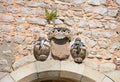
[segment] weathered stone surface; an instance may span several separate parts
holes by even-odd
[[[102,37],[103,35],[101,31],[102,30],[92,30],[92,36],[97,39]]]
[[[32,15],[36,15],[41,11],[37,12],[37,10],[33,8],[29,8],[23,7],[21,10],[24,15],[28,14],[26,15],[30,14]]]
[[[27,18],[23,17],[18,17],[20,18],[15,18],[16,22],[22,23],[26,21],[24,20]]]
[[[29,1],[25,4],[27,4],[27,6],[32,7],[38,7],[39,5],[39,3],[34,1],[35,2],[31,1]]]
[[[13,4],[13,0],[7,0],[5,1],[9,4]]]
[[[19,44],[23,42],[25,39],[25,37],[23,36],[16,35],[14,38],[14,42]]]
[[[112,29],[116,29],[117,27],[117,25],[113,23],[110,25],[111,30]]]
[[[120,48],[120,43],[119,42],[115,42],[111,44],[110,47],[110,51],[112,51],[119,50]]]
[[[32,62],[36,61],[36,60],[33,55],[27,55],[29,56],[24,56],[26,57],[22,58],[21,59],[16,61],[12,66],[15,70],[16,69],[26,64],[32,63]]]
[[[114,63],[102,63],[104,64],[100,64],[100,66],[99,70],[102,72],[109,72],[115,70],[115,66],[116,67]]]
[[[89,20],[88,23],[91,29],[92,28],[99,28],[103,26],[101,22],[98,22],[93,20]]]
[[[3,32],[10,32],[11,28],[11,25],[1,25],[1,27],[0,27]]]
[[[6,11],[6,7],[2,5],[0,7],[0,12],[5,13]]]
[[[106,32],[103,33],[104,37],[107,38],[111,38],[112,36],[112,34],[111,33],[106,31]]]
[[[105,77],[102,82],[113,82],[115,81],[111,80],[111,78]]]
[[[116,71],[112,71],[104,74],[107,76],[113,80],[115,81],[113,82],[119,82],[120,80],[120,75],[119,77],[120,71],[118,70],[114,70]]]
[[[85,12],[89,13],[93,12],[94,8],[91,6],[86,7],[82,8],[86,11]]]
[[[97,59],[102,59],[102,55],[98,54],[96,56]]]
[[[97,42],[94,40],[90,40],[89,39],[88,44],[91,48],[96,46]]]
[[[25,1],[23,0],[16,0],[16,3],[22,5],[26,4],[25,3]]]
[[[111,16],[116,16],[118,12],[119,9],[117,8],[108,8],[108,15]]]
[[[35,26],[37,27],[32,27],[27,30],[30,30],[32,32],[37,33],[41,31],[39,26]]]
[[[28,23],[29,23],[41,25],[46,25],[47,21],[47,20],[39,18],[29,18],[27,19]]]
[[[107,48],[109,44],[108,45],[108,41],[104,40],[100,40],[99,39],[98,44],[100,47],[101,48]]]
[[[98,7],[94,8],[93,12],[101,15],[105,15],[107,12],[107,8],[102,7],[104,8],[100,7],[96,8]]]
[[[0,79],[0,82],[15,82],[12,77],[8,74],[8,76],[7,74],[4,78]]]
[[[117,3],[118,4],[120,5],[120,0],[115,0]]]
[[[85,2],[85,0],[73,0],[72,3],[77,4],[81,4]]]
[[[108,4],[107,3],[107,0],[100,0],[100,3],[104,5]]]
[[[55,22],[55,24],[63,24],[63,21],[59,20],[61,19],[56,19]]]
[[[8,35],[5,35],[4,37],[4,41],[8,43],[10,43],[12,41],[12,37]]]
[[[15,14],[20,12],[20,8],[16,6],[10,6],[8,10],[8,12],[13,13]]]
[[[3,0],[0,0],[0,2],[3,2]]]
[[[96,22],[92,20],[91,20],[89,21],[88,22],[88,23],[90,27],[91,28],[95,28],[96,26]]]
[[[0,19],[1,17],[0,21],[7,22],[13,22],[14,21],[14,17],[10,15],[8,15],[0,14]]]
[[[72,20],[68,19],[70,20],[65,20],[65,22],[66,24],[71,26],[75,24],[74,20]]]
[[[7,60],[3,58],[0,58],[0,71],[5,72],[7,71],[8,72],[12,71],[10,70],[11,68],[9,65]]]
[[[8,74],[7,72],[0,72],[0,79],[4,77],[4,76]]]
[[[19,26],[18,24],[15,28],[15,31],[18,32],[25,32],[25,26],[21,24]]]
[[[100,5],[100,0],[88,0],[88,4],[95,5]]]
[[[90,51],[87,57],[91,59],[95,57],[97,54],[97,52],[95,51]]]
[[[68,8],[68,6],[66,5],[60,5],[58,8],[62,10],[67,10]]]
[[[91,37],[91,31],[89,30],[84,30],[82,34],[88,37]]]
[[[86,27],[87,25],[87,21],[85,20],[80,20],[78,24],[79,27]]]
[[[85,64],[93,69],[98,70],[99,66],[99,63],[90,59],[86,58],[84,61]]]
[[[32,75],[32,74],[37,73],[37,70],[35,65],[35,63],[31,63],[24,66],[16,70],[17,70],[10,73],[11,77],[15,80],[15,82],[17,82],[20,81],[22,79],[30,75]],[[25,81],[22,81],[22,82],[25,82],[25,81],[30,82],[30,81],[27,80],[31,79],[31,82],[32,80],[35,80],[35,77],[31,77],[32,78],[26,79]],[[41,67],[42,67],[42,66]],[[24,70],[24,71],[23,70]],[[33,78],[34,78],[34,79]]]

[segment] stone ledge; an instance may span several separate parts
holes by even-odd
[[[7,75],[3,77],[0,81],[1,82],[17,82],[15,81],[14,81],[10,75],[8,73]]]
[[[26,56],[15,62],[12,66],[14,70],[15,70],[20,67],[26,64],[32,63],[32,62],[36,61],[36,60],[33,55],[29,55],[27,56]]]
[[[14,80],[18,82],[22,79],[26,77],[35,73],[37,73],[37,70],[35,66],[35,63],[31,63],[31,64],[26,65],[16,70],[11,73],[10,74]],[[35,78],[37,77],[32,77]],[[26,80],[26,82],[27,82],[27,81]]]
[[[96,81],[94,82],[101,82],[105,76],[105,75],[97,71],[90,68],[86,66],[84,69],[83,76],[88,77],[94,81],[92,82]],[[83,80],[83,82],[84,82],[84,81]]]
[[[109,81],[113,82],[112,80],[107,77],[103,74],[99,72],[94,70],[83,64],[77,64],[72,61],[73,62],[69,61],[65,61],[51,60],[49,58],[49,60],[42,62],[38,61],[30,63],[20,67],[11,73],[10,74],[9,76],[6,76],[0,80],[0,82],[6,82],[10,80],[8,79],[12,79],[9,81],[14,82],[14,79],[17,82],[27,82],[32,81],[38,78],[38,79],[42,80],[49,79],[66,78],[71,79],[78,81],[84,82],[88,81],[93,82],[102,82]],[[115,78],[109,77],[113,79]],[[116,81],[118,80],[115,81],[117,82],[120,80]]]
[[[106,77],[105,77],[102,82],[115,82],[110,79],[111,78]]]
[[[105,74],[106,76],[110,78],[115,82],[120,82],[120,71],[118,70],[114,71],[106,73]]]

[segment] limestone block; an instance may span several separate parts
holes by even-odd
[[[102,82],[114,82],[114,81],[107,77],[106,76]]]
[[[35,26],[37,27],[30,27],[28,30],[34,33],[39,33],[41,30],[39,26]]]
[[[115,0],[117,3],[118,4],[120,5],[120,0]]]
[[[66,24],[71,26],[75,24],[74,20],[72,20],[68,19],[70,20],[65,20],[65,22]]]
[[[10,15],[8,15],[0,14],[0,19],[1,17],[0,21],[7,22],[13,22],[14,21],[14,17]]]
[[[5,71],[10,72],[11,70],[11,68],[8,62],[5,58],[0,58],[0,71],[7,72]]]
[[[113,16],[113,17],[117,15],[118,14],[118,10],[120,9],[116,8],[108,8],[108,14],[109,16]]]
[[[104,74],[103,76],[103,74],[99,72],[89,68],[90,67],[85,66],[84,73],[83,71],[83,76],[84,76],[88,77],[94,81],[91,82],[101,82],[105,76]]]
[[[7,0],[5,1],[9,4],[13,4],[13,0]]]
[[[40,72],[47,71],[51,71],[58,70],[59,72],[60,68],[60,61],[56,60],[49,60],[42,62],[38,61],[36,62],[37,72],[39,73]]]
[[[118,70],[114,70],[116,71],[112,71],[104,74],[106,75],[106,76],[110,78],[115,82],[120,82],[120,75],[119,77],[120,71]]]
[[[101,31],[102,30],[92,30],[92,36],[97,39],[102,37],[103,35]]]
[[[98,44],[101,48],[107,48],[109,44],[107,40],[100,40],[99,39]]]
[[[0,7],[0,11],[1,13],[5,13],[6,11],[6,7],[2,5]]]
[[[4,41],[8,43],[10,43],[12,41],[12,37],[7,35],[4,36]]]
[[[80,20],[78,24],[79,27],[86,27],[87,25],[87,21],[85,20]]]
[[[93,60],[91,60],[87,58],[84,60],[85,65],[95,70],[98,70],[99,67],[99,63]]]
[[[8,12],[13,13],[15,14],[20,13],[20,9],[22,8],[15,6],[11,6],[8,8]]]
[[[31,14],[32,15],[36,15],[37,13],[37,11],[35,9],[31,8],[24,7],[22,8],[21,9],[21,10],[24,15],[28,14],[27,15]]]
[[[94,8],[93,12],[101,15],[105,15],[107,12],[107,8],[101,7],[96,8],[98,7]],[[95,1],[97,0],[93,0]]]
[[[4,32],[10,32],[12,27],[10,26],[12,25],[1,25],[1,30]]]
[[[26,4],[25,3],[25,1],[23,0],[16,0],[16,3],[22,5]]]
[[[6,72],[0,72],[0,79],[1,79],[9,73]]]
[[[36,61],[36,60],[33,55],[30,55],[26,56],[22,58],[15,62],[12,66],[14,70],[17,69],[22,66],[33,62]]]
[[[85,2],[85,0],[73,0],[72,3],[77,4],[81,4]]]
[[[116,67],[117,66],[113,63],[104,63],[100,64],[100,69],[98,69],[102,72],[105,72],[114,71]]]
[[[27,21],[28,23],[41,25],[46,25],[47,21],[47,20],[39,18],[28,18]]]
[[[60,77],[65,78],[73,79],[76,80],[80,81],[80,80],[82,76],[81,76],[83,73],[84,69],[84,65],[82,64],[77,64],[73,62],[67,61],[61,61],[61,69],[62,71],[60,73]]]
[[[27,6],[32,7],[39,7],[39,3],[34,1],[29,1],[25,4],[27,4]]]
[[[57,7],[62,10],[67,10],[68,8],[68,6],[66,5],[61,5]]]
[[[36,79],[36,75],[37,71],[35,64],[36,63],[30,63],[32,64],[28,64],[10,73],[10,74],[15,81],[18,82],[24,78],[30,75],[35,74],[35,76],[31,78],[30,78],[27,80],[32,79],[32,80]],[[26,82],[30,82],[28,81],[26,80]]]
[[[63,24],[63,21],[59,20],[61,19],[56,19],[55,22],[55,24]]]
[[[26,39],[24,38],[26,37],[17,35],[15,36],[14,37],[14,42],[20,44],[21,43]]]
[[[95,5],[100,5],[100,0],[88,0],[88,4]]]
[[[19,18],[15,18],[15,21],[19,23],[21,23],[25,22],[25,19],[27,18],[23,17],[17,17]]]
[[[113,23],[110,25],[110,28],[114,30],[115,29],[117,28],[117,25]]]
[[[25,26],[21,24],[19,25],[17,25],[14,30],[17,32],[25,32]]]
[[[17,82],[15,81],[14,81],[10,75],[9,74],[4,77],[5,78],[0,79],[0,82]]]
[[[107,38],[111,38],[112,36],[113,35],[109,32],[107,31],[103,33],[104,37]]]
[[[96,46],[97,42],[94,40],[90,40],[89,39],[88,44],[91,48]]]

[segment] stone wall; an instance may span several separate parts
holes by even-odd
[[[119,58],[120,56],[120,26],[119,21],[120,23],[120,0],[27,0],[0,0],[0,71],[3,72],[10,72],[14,69],[12,69],[12,64],[17,60],[27,55],[32,55],[33,53],[33,46],[35,42],[38,38],[40,36],[47,36],[44,34],[47,34],[49,29],[55,26],[56,27],[66,27],[70,29],[74,32],[74,37],[79,36],[85,44],[87,47],[88,55],[84,62],[85,64],[94,69],[102,72],[106,72],[115,70],[115,63],[114,65],[113,60],[115,57]],[[48,10],[57,9],[58,18],[55,21],[55,25],[53,24],[48,24],[48,23],[45,16],[45,8],[50,9]]]

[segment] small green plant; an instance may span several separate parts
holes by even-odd
[[[45,15],[48,21],[49,24],[51,20],[52,21],[53,21],[54,23],[55,19],[57,19],[57,10],[52,10],[50,13],[46,8],[45,11]]]

